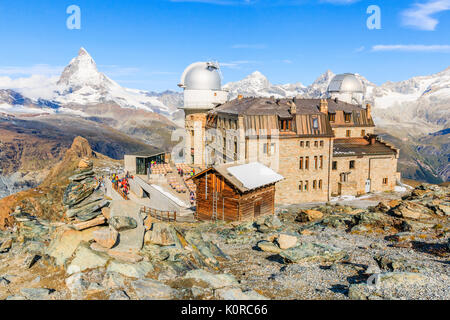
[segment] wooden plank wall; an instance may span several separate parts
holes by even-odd
[[[207,174],[204,174],[198,178],[193,179],[197,186],[197,206],[196,219],[202,221],[208,221],[212,219],[213,209],[213,192],[218,192],[217,209],[217,219],[228,221],[250,221],[257,217],[254,216],[256,203],[260,203],[260,215],[274,214],[275,185],[259,189],[244,195],[242,195],[237,191],[226,181],[219,175],[211,171]],[[206,181],[207,179],[208,188],[206,188]],[[208,196],[206,198],[206,191]]]
[[[254,216],[255,209],[255,205],[259,202],[261,207],[260,211],[260,215],[274,214],[274,204],[275,190],[275,186],[269,186],[271,187],[262,188],[254,191],[246,195],[240,199],[239,210],[240,221],[250,221],[256,218],[258,218]]]
[[[212,172],[207,173],[195,180],[197,187],[197,209],[196,218],[199,220],[211,220],[213,211],[213,192],[218,192],[217,209],[217,217],[219,220],[232,221],[238,220],[238,216],[239,194],[221,177]],[[207,178],[207,183],[208,187],[206,189],[206,176]],[[205,196],[207,191],[207,197]]]

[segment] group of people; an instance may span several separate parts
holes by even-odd
[[[128,171],[125,177],[121,179],[117,174],[113,174],[111,178],[111,180],[116,189],[122,191],[125,196],[128,196],[130,188],[128,179],[130,178]]]
[[[184,171],[183,168],[177,168],[178,173],[182,178],[185,174],[188,175],[191,177],[195,176],[195,169],[191,169],[191,171],[189,172]]]

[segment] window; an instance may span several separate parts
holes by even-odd
[[[349,164],[349,168],[352,169],[356,168],[355,167],[355,161],[353,160],[351,160]]]
[[[303,191],[303,181],[300,181],[299,184],[299,191]]]
[[[317,118],[314,118],[313,121],[313,128],[315,129],[319,129],[319,122]]]
[[[388,183],[388,178],[383,178],[383,185],[387,185]]]
[[[351,122],[351,113],[344,113],[344,117],[346,123]]]
[[[322,190],[323,186],[323,181],[321,180],[319,180],[319,189]]]
[[[337,161],[333,161],[332,164],[332,170],[337,170],[338,169],[338,165]]]
[[[304,188],[305,191],[308,191],[309,187],[309,182],[307,181],[305,181]]]
[[[238,145],[237,140],[235,137],[234,144],[234,153],[237,153],[238,151]]]
[[[346,137],[351,137],[351,130],[347,130],[346,133]]]
[[[265,143],[263,146],[263,153],[267,155],[268,153],[268,143]]]
[[[323,156],[320,156],[319,167],[321,169],[323,169]]]
[[[361,136],[363,136],[363,138],[366,134],[366,132],[363,128],[363,130],[361,130]]]
[[[309,148],[310,146],[310,141],[306,141],[306,147]]]
[[[320,147],[323,148],[324,146],[324,141],[320,141]]]
[[[308,170],[309,170],[309,157],[306,157],[305,160],[305,169]]]
[[[304,158],[302,157],[300,157],[299,168],[299,169],[303,169],[304,165]]]
[[[329,121],[331,122],[335,122],[335,114],[333,113],[329,113]]]
[[[226,144],[226,138],[223,138],[223,147],[225,150]]]
[[[280,123],[280,131],[292,131],[292,120],[281,120]]]
[[[273,144],[272,142],[270,150],[270,154],[273,155],[275,154],[275,150],[276,146],[274,142]]]
[[[318,167],[318,158],[316,155],[314,158],[314,169],[316,169],[317,171]]]
[[[302,149],[305,145],[304,141],[300,141],[300,147],[302,147]]]
[[[318,141],[315,141],[314,144],[315,147],[318,148]]]
[[[317,180],[313,180],[313,189],[316,190],[317,188]]]

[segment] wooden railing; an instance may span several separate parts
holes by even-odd
[[[129,200],[129,197],[119,188],[118,183],[112,183],[113,189],[118,192],[121,197],[125,200]]]
[[[158,220],[168,222],[176,222],[177,214],[176,212],[164,211],[162,211],[150,208],[145,207],[141,207],[141,213],[148,215]]]

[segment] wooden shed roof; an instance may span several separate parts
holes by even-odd
[[[228,169],[247,165],[248,166],[255,163],[231,163],[222,165],[211,167],[199,173],[190,179],[195,179],[211,171],[215,171],[241,193],[246,193],[267,186],[272,185],[280,181],[285,178],[275,172],[273,173],[281,178],[276,177],[276,178],[269,181],[264,182],[262,179],[260,183],[256,182],[256,186],[253,182],[253,187],[247,187],[248,184],[238,175],[232,174]],[[267,169],[272,171],[271,169],[259,163],[257,163]],[[256,174],[251,172],[248,172],[249,175]],[[245,169],[249,170],[248,171],[252,170],[250,167]],[[272,182],[270,181],[275,180]]]

